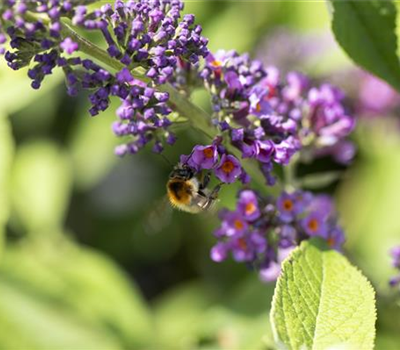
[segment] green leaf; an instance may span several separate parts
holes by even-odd
[[[331,348],[372,350],[374,341],[376,317],[374,291],[367,279],[338,252],[326,249],[320,240],[314,239],[308,242],[303,242],[283,264],[283,271],[278,281],[273,300],[271,314],[271,321],[275,339],[282,348],[295,349],[324,349]]]
[[[400,67],[397,55],[396,18],[397,11],[395,5],[390,1],[380,1],[376,0],[362,1],[343,1],[331,0],[333,5],[334,10],[332,24],[333,31],[338,42],[355,63],[366,69],[389,83],[395,88],[400,91]]]

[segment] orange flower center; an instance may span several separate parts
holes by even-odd
[[[222,62],[218,60],[215,60],[211,62],[211,66],[212,66],[216,68],[220,67],[222,66]]]
[[[232,161],[228,160],[227,161],[226,160],[222,166],[222,168],[223,172],[228,173],[232,172],[234,168],[234,165]]]
[[[238,240],[238,244],[241,249],[243,250],[247,250],[247,244],[244,238],[239,238]]]
[[[317,220],[315,219],[311,219],[308,223],[308,228],[312,231],[314,232],[318,230],[319,226],[319,224]]]
[[[328,241],[327,242],[330,247],[334,246],[335,242],[334,238],[330,238],[326,240]]]
[[[212,158],[214,153],[212,148],[207,148],[203,150],[203,153],[206,158]]]
[[[259,103],[257,103],[256,107],[256,111],[259,112],[261,112],[261,104]]]
[[[287,200],[284,200],[283,204],[283,208],[288,211],[291,211],[293,208],[293,201],[289,199],[285,199]]]
[[[238,219],[234,221],[234,227],[238,230],[242,230],[244,226],[242,221]]]
[[[250,215],[254,213],[255,212],[257,208],[256,207],[253,203],[248,203],[245,208],[245,211],[246,215]]]

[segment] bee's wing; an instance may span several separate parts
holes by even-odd
[[[167,196],[164,196],[154,203],[146,216],[143,221],[143,228],[146,234],[155,234],[161,232],[164,228],[168,226],[172,218],[172,212],[173,210],[168,200]]]
[[[195,198],[194,199],[195,204],[199,207],[200,207],[203,212],[211,214],[215,214],[217,210],[217,204],[219,200],[217,199],[210,199],[207,192],[207,195],[205,195],[197,194]]]
[[[208,208],[206,210],[207,215],[211,216],[215,216],[217,213],[219,209],[218,206],[219,199],[214,199],[210,204]]]

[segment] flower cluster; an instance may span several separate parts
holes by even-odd
[[[393,287],[398,286],[400,283],[400,246],[395,246],[397,247],[392,248],[391,253],[390,251],[393,260],[392,261],[392,266],[398,270],[399,270],[399,273],[395,276],[390,279],[389,284]]]
[[[323,238],[331,248],[339,250],[344,242],[344,235],[342,229],[338,226],[333,204],[331,198],[326,195],[313,195],[309,192],[297,191],[291,193],[283,192],[278,198],[262,197],[257,193],[251,190],[244,190],[239,193],[235,211],[224,210],[220,212],[222,223],[215,233],[218,243],[211,249],[211,257],[215,262],[220,262],[226,259],[230,253],[235,261],[244,262],[260,271],[261,280],[268,281],[276,280],[280,271],[280,264],[290,251],[298,245],[302,240],[317,236]]]
[[[292,29],[286,28],[278,28],[265,38],[257,50],[256,57],[258,57],[267,64],[279,64],[280,69],[286,71],[312,66],[315,61],[322,60],[333,52],[337,48],[333,34],[328,30],[324,32],[300,34]],[[354,111],[358,118],[369,118],[390,116],[397,114],[400,104],[400,95],[388,84],[379,78],[359,68],[348,67],[342,71],[336,71],[330,76],[325,78],[335,82],[346,89],[346,104],[348,104],[350,109]]]
[[[251,61],[247,55],[239,55],[235,52],[218,51],[215,55],[211,54],[207,57],[205,67],[201,73],[207,89],[211,92],[214,112],[214,123],[229,136],[230,142],[241,151],[243,158],[253,158],[257,160],[268,184],[273,185],[274,181],[270,174],[274,162],[286,166],[296,152],[301,151],[302,159],[308,161],[315,157],[330,154],[343,163],[348,163],[354,155],[354,147],[346,138],[354,128],[355,120],[346,113],[343,103],[344,96],[340,90],[328,84],[318,87],[310,87],[310,81],[302,74],[295,72],[288,73],[285,79],[281,79],[279,71],[273,67],[266,68],[258,61]]]
[[[162,140],[172,145],[176,137],[166,129],[171,123],[168,116],[171,111],[167,105],[169,94],[157,91],[158,86],[169,81],[175,81],[174,72],[183,65],[197,65],[200,57],[208,56],[207,39],[201,36],[202,27],[194,24],[195,19],[193,15],[186,15],[181,19],[183,3],[177,0],[135,0],[128,1],[116,0],[113,8],[109,3],[91,12],[86,5],[92,1],[81,1],[79,6],[68,0],[43,0],[35,2],[17,2],[13,0],[6,0],[6,9],[2,14],[13,51],[6,52],[5,57],[10,68],[19,69],[32,63],[28,75],[32,80],[32,87],[38,89],[46,75],[52,74],[53,70],[58,67],[62,68],[66,76],[67,90],[70,95],[76,95],[82,88],[90,91],[89,99],[92,105],[89,112],[93,116],[108,108],[111,96],[118,96],[122,103],[117,113],[120,120],[112,126],[116,136],[129,136],[128,142],[116,149],[116,154],[135,153],[151,140],[155,140],[153,148],[157,153],[163,150]],[[86,30],[96,30],[101,32],[105,40],[108,55],[119,68],[117,74],[91,61],[74,55],[81,49],[73,37],[65,37],[68,27],[62,20],[68,17],[74,26],[82,27]],[[131,72],[136,69],[142,69],[142,77],[140,81],[134,78]],[[4,42],[4,37],[0,35],[0,42]]]
[[[132,1],[125,3],[120,0],[115,3],[115,11],[108,3],[101,8],[102,14],[100,23],[101,30],[107,43],[110,56],[117,59],[127,67],[131,69],[138,65],[146,70],[146,76],[152,79],[157,84],[162,84],[168,81],[172,76],[179,60],[197,64],[200,57],[205,57],[208,53],[207,45],[208,40],[201,36],[202,28],[194,24],[195,20],[194,15],[187,14],[180,20],[183,3],[177,0],[167,1]]]

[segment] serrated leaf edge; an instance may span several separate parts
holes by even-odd
[[[272,300],[272,304],[270,314],[270,321],[273,337],[276,344],[278,348],[284,350],[289,349],[285,344],[279,337],[277,328],[274,321],[274,315],[276,311],[276,308],[278,296],[276,292],[278,289],[283,287],[283,280],[281,277],[285,271],[295,258],[304,251],[306,247],[307,241],[303,241],[300,246],[296,247],[292,252],[282,263],[282,267],[281,274],[276,284],[275,289]],[[366,282],[366,286],[367,286],[372,295],[374,303],[373,311],[374,323],[375,324],[377,319],[376,298],[376,293],[371,283],[358,267],[354,265],[346,259],[349,266],[359,273],[362,279]],[[372,339],[374,344],[376,337],[376,327],[374,327]],[[318,324],[319,312],[316,319],[316,324],[314,332],[314,339]],[[324,267],[322,267],[323,271],[323,278],[321,282],[321,296],[322,296],[322,292],[324,277]],[[324,254],[322,254],[322,258],[324,261]],[[320,296],[319,306],[322,298]],[[313,344],[315,343],[313,338]],[[284,310],[281,311],[284,313]],[[314,346],[311,348],[314,349]]]

